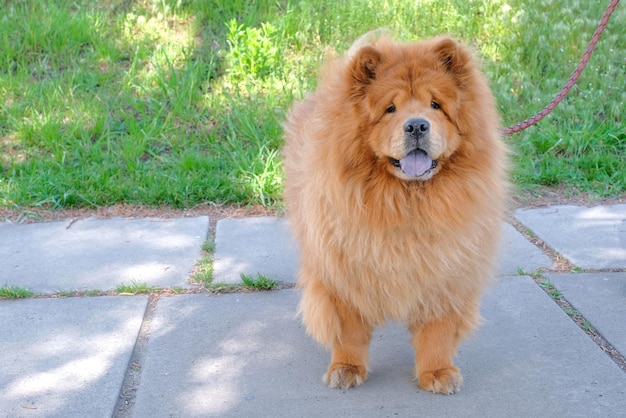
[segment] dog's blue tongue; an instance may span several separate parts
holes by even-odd
[[[421,150],[417,150],[410,152],[407,156],[400,160],[400,166],[403,172],[408,175],[414,177],[418,177],[422,175],[428,171],[432,166],[433,162],[431,158],[425,152]]]

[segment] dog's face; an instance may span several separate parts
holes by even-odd
[[[426,181],[437,174],[459,147],[460,135],[455,120],[462,94],[463,77],[469,60],[452,40],[444,39],[434,44],[397,46],[393,50],[381,47],[363,47],[357,53],[353,62],[353,97],[358,100],[361,111],[365,113],[369,122],[365,134],[369,145],[376,157],[385,164],[385,169],[398,178],[407,181]]]

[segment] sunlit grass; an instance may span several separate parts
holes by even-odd
[[[119,294],[131,295],[142,294],[148,294],[160,290],[160,288],[156,286],[150,286],[144,282],[135,282],[134,280],[129,284],[122,283],[116,286],[115,291]]]
[[[278,282],[265,276],[257,273],[257,278],[243,274],[241,274],[241,278],[244,286],[245,287],[252,290],[265,291],[274,289],[278,286]]]
[[[481,57],[499,103],[504,125],[514,124],[541,109],[559,90],[577,63],[604,9],[603,2],[565,0],[417,1],[242,1],[115,0],[111,2],[54,0],[45,2],[28,0],[2,5],[0,41],[0,205],[6,207],[48,206],[52,207],[99,206],[121,202],[186,207],[205,202],[280,205],[282,188],[281,123],[290,104],[315,87],[318,67],[327,53],[344,51],[354,39],[369,30],[386,27],[401,39],[417,39],[446,32],[475,46]],[[558,186],[602,196],[623,195],[626,187],[626,131],[623,116],[626,79],[626,9],[619,6],[578,85],[558,109],[537,126],[508,138],[515,157],[514,181],[519,187]]]
[[[4,285],[0,287],[0,299],[15,299],[28,298],[34,295],[34,292],[30,291],[29,289],[20,287],[20,286],[4,284]]]

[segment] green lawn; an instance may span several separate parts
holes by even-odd
[[[205,202],[280,205],[282,186],[280,154],[282,120],[291,102],[315,87],[317,68],[328,51],[343,52],[362,32],[386,26],[401,39],[413,39],[446,33],[474,44],[481,54],[506,126],[517,122],[540,110],[558,91],[573,70],[609,1],[565,0],[450,1],[382,0],[327,1],[313,0],[145,0],[75,1],[5,0],[0,2],[0,208],[46,207],[50,208],[102,206],[121,202],[154,206],[188,207]],[[523,190],[550,185],[601,196],[623,196],[626,190],[626,127],[624,122],[626,91],[626,5],[622,4],[616,11],[588,68],[565,102],[537,126],[507,138],[515,154],[514,182]]]

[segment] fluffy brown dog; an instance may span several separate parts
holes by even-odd
[[[501,138],[495,101],[482,74],[475,68],[470,51],[449,38],[438,38],[416,43],[398,43],[384,37],[373,41],[358,41],[346,56],[333,59],[326,67],[317,91],[295,106],[287,119],[284,158],[286,174],[285,199],[294,233],[301,246],[300,284],[302,291],[300,311],[308,332],[322,344],[332,349],[332,360],[323,380],[331,387],[347,388],[361,384],[367,377],[368,351],[372,330],[389,319],[404,322],[410,330],[416,358],[416,376],[422,389],[447,394],[459,391],[463,379],[453,360],[460,340],[478,325],[480,293],[491,280],[506,195],[506,151]]]

